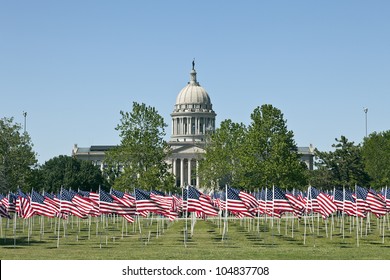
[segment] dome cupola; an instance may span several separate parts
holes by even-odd
[[[215,117],[216,115],[212,108],[211,100],[205,89],[201,86],[197,80],[197,73],[195,69],[195,63],[193,60],[192,65],[192,69],[190,72],[190,80],[186,86],[180,91],[177,97],[172,115],[172,134],[171,141],[186,141],[187,138],[191,138],[194,141],[204,141],[204,135],[207,130],[215,131]]]

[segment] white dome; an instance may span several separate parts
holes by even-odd
[[[176,102],[177,105],[186,104],[205,104],[209,105],[211,103],[210,98],[208,94],[204,88],[199,85],[193,84],[189,84],[183,88],[180,92],[177,97]]]
[[[187,143],[190,145],[195,142],[204,142],[207,131],[215,131],[215,117],[216,115],[212,108],[212,104],[209,96],[205,89],[196,81],[196,72],[194,68],[194,61],[193,63],[193,67],[190,73],[190,81],[179,93],[176,99],[176,103],[173,111],[171,115],[172,119],[172,133],[170,142],[175,144],[180,143]]]
[[[205,89],[202,87],[200,85],[196,80],[196,71],[193,69],[190,73],[190,81],[180,92],[177,97],[176,102],[176,106],[181,105],[197,104],[202,105],[207,105],[206,108],[210,105],[211,105],[211,101],[209,96]]]

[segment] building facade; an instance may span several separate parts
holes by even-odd
[[[204,149],[206,141],[206,137],[211,133],[215,131],[215,123],[216,113],[214,112],[210,97],[207,92],[200,84],[197,80],[197,73],[195,69],[195,64],[193,61],[188,84],[181,90],[177,96],[173,111],[171,115],[171,136],[169,142],[172,152],[167,161],[172,167],[171,171],[176,180],[176,185],[182,187],[188,185],[200,187],[200,181],[198,173],[199,162],[205,153]],[[83,148],[74,145],[72,152],[72,156],[79,159],[91,161],[102,168],[104,167],[104,158],[105,152],[115,146],[94,146]],[[306,163],[309,170],[313,170],[314,149],[311,144],[309,147],[298,147],[298,152],[301,156],[301,160]]]

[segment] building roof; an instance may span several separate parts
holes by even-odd
[[[298,147],[298,153],[304,155],[302,154],[314,155],[314,147],[311,145],[307,147]]]
[[[107,151],[113,148],[117,147],[118,146],[110,145],[95,145],[90,147],[90,151]]]
[[[90,147],[79,147],[77,146],[79,145],[75,144],[72,151],[72,155],[76,155],[97,154],[103,154],[104,156],[105,152],[106,152],[111,149],[116,147],[118,146],[112,145],[94,145]]]

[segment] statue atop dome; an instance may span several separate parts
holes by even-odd
[[[195,65],[195,57],[192,62],[192,70],[196,70],[194,69]]]

